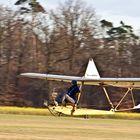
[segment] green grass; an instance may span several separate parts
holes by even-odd
[[[60,117],[48,116],[26,115],[4,114],[0,114],[0,140],[62,140],[77,140],[75,139],[82,140],[139,140],[140,138],[139,128],[140,126],[140,122],[139,120],[135,120],[105,119],[100,119],[92,118],[88,119],[69,117]]]

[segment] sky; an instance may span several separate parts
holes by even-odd
[[[81,0],[84,1],[89,5],[95,9],[96,13],[97,16],[101,19],[105,19],[114,23],[115,26],[118,26],[120,22],[121,21],[122,21],[128,25],[131,25],[134,29],[135,31],[140,33],[140,5],[140,0]],[[49,8],[53,8],[57,7],[57,6],[60,2],[62,3],[66,0],[38,0],[44,7]],[[0,5],[4,5],[12,7],[15,7],[14,4],[16,0],[0,0]]]

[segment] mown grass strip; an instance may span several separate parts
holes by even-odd
[[[112,119],[122,119],[135,120],[140,120],[140,113],[130,113],[124,112],[120,113],[121,112],[112,114],[100,115],[96,115],[90,116],[94,118],[99,118]]]

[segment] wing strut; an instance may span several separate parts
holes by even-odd
[[[128,88],[128,89],[124,95],[119,102],[115,108],[115,111],[117,111],[117,109],[120,105],[124,99],[128,94],[130,91],[131,95],[133,104],[133,106],[135,106],[135,102],[132,90],[134,89],[132,88]],[[129,109],[128,108],[128,110],[129,110]]]
[[[115,110],[114,109],[114,106],[110,99],[106,89],[107,88],[103,87],[104,92],[110,105],[111,105],[111,109]]]
[[[133,100],[133,106],[137,105],[135,103],[134,96],[132,90],[134,89],[131,89],[130,93],[131,91],[132,102]]]
[[[77,101],[77,105],[79,102],[80,98],[83,91],[83,87],[84,83],[83,81],[82,84],[80,86],[80,93],[78,94]]]
[[[117,109],[120,105],[129,92],[131,89],[132,88],[128,88],[128,89],[124,95],[115,108],[116,111]]]

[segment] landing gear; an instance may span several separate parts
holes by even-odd
[[[43,102],[44,106],[46,106],[50,113],[54,116],[60,116],[58,117],[62,116],[62,113],[55,110],[55,107],[57,106],[53,106],[49,105],[49,104],[47,100],[44,100],[44,104]]]

